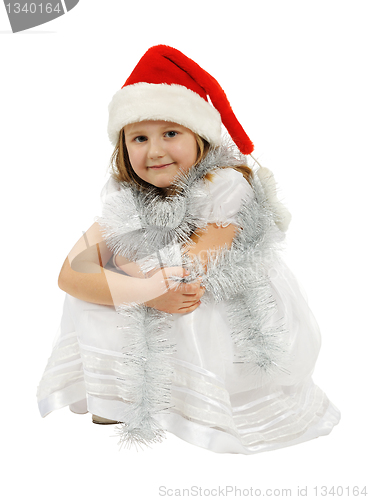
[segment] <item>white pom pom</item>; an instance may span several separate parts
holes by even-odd
[[[260,166],[257,171],[257,174],[263,187],[268,200],[272,207],[276,215],[276,219],[275,222],[281,231],[286,232],[288,228],[289,224],[291,220],[291,215],[287,208],[280,201],[277,196],[277,191],[276,184],[273,173],[269,169]]]

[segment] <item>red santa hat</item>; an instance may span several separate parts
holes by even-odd
[[[220,145],[221,135],[221,122],[225,126],[234,141],[242,153],[250,154],[254,148],[252,143],[235,116],[228,100],[222,88],[216,80],[196,63],[179,51],[166,45],[158,45],[151,48],[144,54],[123,86],[113,97],[109,107],[108,135],[114,146],[117,142],[120,130],[126,125],[146,120],[163,120],[180,124],[190,129],[215,146]]]

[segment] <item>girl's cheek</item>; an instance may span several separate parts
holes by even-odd
[[[136,150],[134,149],[136,148],[131,148],[128,150],[128,154],[132,167],[133,167],[138,164],[140,160],[140,156]]]

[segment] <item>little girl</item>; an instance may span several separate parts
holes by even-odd
[[[320,346],[319,329],[294,277],[281,259],[278,251],[289,223],[289,214],[276,197],[274,178],[268,170],[247,165],[254,146],[236,118],[222,89],[214,78],[180,52],[170,47],[159,45],[148,50],[110,103],[108,132],[115,149],[112,159],[112,175],[102,192],[103,206],[102,215],[76,244],[65,261],[59,277],[59,286],[67,292],[59,335],[38,389],[38,405],[42,416],[67,405],[76,413],[90,412],[94,423],[117,424],[121,444],[148,444],[162,440],[166,430],[191,443],[215,452],[251,454],[292,445],[329,433],[340,420],[340,413],[311,379]],[[220,137],[222,123],[234,141]]]

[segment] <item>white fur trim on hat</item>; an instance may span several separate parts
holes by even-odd
[[[180,124],[196,133],[213,145],[219,145],[221,137],[221,118],[219,113],[215,108],[196,93],[183,86],[175,84],[162,84],[136,83],[122,88],[114,95],[109,105],[108,136],[113,145],[117,144],[120,130],[126,125],[146,120],[163,120]]]

